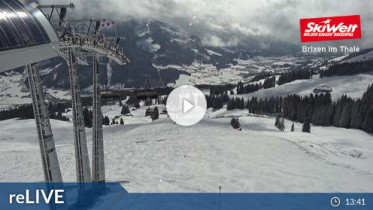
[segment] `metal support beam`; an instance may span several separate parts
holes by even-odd
[[[51,126],[49,118],[48,106],[45,102],[40,78],[40,74],[36,63],[26,65],[26,70],[27,70],[30,89],[33,107],[34,115],[39,141],[44,177],[45,184],[48,191],[54,189],[63,189],[63,182],[54,140]],[[50,203],[48,208],[52,210],[59,209],[67,209],[68,207],[67,201],[65,199],[65,205],[59,205],[57,208],[56,204]]]
[[[37,64],[32,64],[26,66],[33,105],[34,116],[35,118],[38,136],[39,138],[39,143],[44,174],[44,178],[45,182],[63,182],[60,169],[53,136],[46,101],[45,103],[42,87],[40,80],[40,74],[37,68]]]
[[[101,97],[99,79],[99,64],[96,56],[93,56],[93,128],[92,151],[92,172],[93,182],[101,184],[93,186],[100,189],[94,189],[95,193],[99,193],[105,190],[105,170],[104,155],[104,151],[102,121],[101,101]]]
[[[38,8],[43,9],[50,8],[48,9],[53,8],[69,8],[74,9],[75,7],[76,6],[72,3],[68,4],[56,5],[38,5]]]
[[[73,48],[68,48],[68,59],[69,73],[70,87],[72,99],[73,124],[74,128],[74,142],[75,150],[77,182],[79,183],[78,190],[79,203],[89,203],[88,199],[92,198],[92,194],[91,173],[90,169],[86,137],[82,107],[80,88],[79,82],[77,74],[76,69],[77,62],[75,52]]]

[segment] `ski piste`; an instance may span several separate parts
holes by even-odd
[[[74,4],[48,4],[44,1],[0,0],[0,209],[192,209],[371,209],[373,182],[373,136],[373,74],[373,41],[369,36],[372,26],[370,10],[372,3],[340,0],[313,2],[282,1],[257,3],[252,0],[223,3],[204,0],[198,3],[176,1],[166,5],[161,1],[152,2],[138,1],[130,4],[118,1],[104,2],[96,0]]]

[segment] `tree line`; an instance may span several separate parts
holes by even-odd
[[[33,108],[32,104],[26,104],[8,109],[4,109],[0,110],[0,121],[14,118],[18,118],[23,120],[26,119],[34,119],[34,115]],[[69,121],[69,118],[63,116],[64,111],[65,113],[65,108],[69,106],[68,104],[62,104],[64,103],[58,104],[52,104],[50,103],[48,107],[49,114],[49,118],[64,121]]]
[[[208,95],[206,96],[207,108],[214,108],[212,109],[217,110],[223,108],[224,105],[227,104],[230,99],[226,91],[224,94],[216,95]]]
[[[0,110],[0,120],[5,120],[14,118],[27,119],[33,119],[34,117],[33,108],[31,104],[26,104],[28,105],[24,105],[8,109],[6,109]]]
[[[313,74],[312,71],[304,70],[292,70],[292,71],[281,74],[281,75],[278,80],[277,84],[280,85],[281,85],[292,82],[296,80],[307,79],[311,79]]]
[[[249,84],[245,85],[241,82],[238,83],[236,87],[237,89],[237,94],[247,94],[255,92],[264,88],[265,89],[271,88],[275,87],[276,83],[276,77],[274,76],[266,78],[265,79],[263,83],[261,82],[253,84]]]
[[[85,108],[83,110],[83,115],[85,127],[90,128],[92,128],[93,124],[93,111],[91,109]],[[108,116],[104,115],[102,117],[102,124],[107,126],[111,124],[113,124],[110,120]],[[115,120],[116,119],[113,118],[114,121]],[[114,122],[115,125],[115,121]]]
[[[276,78],[277,77],[274,76],[270,77],[264,80],[263,87],[265,89],[267,89],[275,87],[276,83]]]
[[[371,85],[363,95],[363,98],[355,100],[345,95],[343,96],[335,102],[332,101],[329,93],[316,95],[310,94],[310,96],[289,95],[283,98],[279,97],[267,99],[258,99],[254,97],[248,101],[247,106],[251,114],[252,113],[258,114],[269,113],[282,113],[283,117],[293,121],[297,121],[302,123],[307,121],[315,125],[326,126],[332,126],[346,128],[353,128],[363,130],[369,133],[373,133],[373,86]]]
[[[269,77],[273,76],[273,73],[269,72],[263,72],[258,74],[257,74],[249,81],[252,82],[256,82]]]
[[[237,94],[246,94],[250,93],[255,92],[263,88],[263,86],[261,82],[255,84],[251,84],[245,85],[241,82],[240,81],[237,85]]]
[[[320,72],[320,78],[327,77],[337,76],[354,75],[373,71],[373,60],[367,60],[369,61],[365,61],[350,63],[342,63],[334,65],[328,68],[327,70]]]
[[[285,97],[275,97],[260,99],[256,97],[253,97],[245,102],[242,98],[231,98],[227,95],[211,95],[206,97],[208,106],[214,109],[221,109],[226,104],[228,110],[241,109],[248,109],[249,112],[255,114],[279,114],[283,117],[293,121],[305,123],[307,128],[309,123],[321,126],[330,126],[359,129],[373,134],[373,85],[370,85],[363,95],[361,99],[353,99],[344,95],[336,101],[333,102],[330,93],[320,94],[315,95],[311,93],[309,96],[289,95]]]

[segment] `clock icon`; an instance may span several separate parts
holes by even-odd
[[[332,207],[338,207],[339,206],[341,202],[339,198],[338,197],[335,197],[331,198],[331,199],[330,203]]]

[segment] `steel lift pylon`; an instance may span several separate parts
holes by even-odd
[[[104,191],[105,187],[105,168],[104,153],[103,134],[102,121],[101,100],[101,96],[99,80],[99,64],[97,56],[93,56],[93,123],[92,146],[92,173],[93,183],[99,183],[93,186],[98,187],[93,191],[98,194],[103,191]]]
[[[82,107],[80,88],[78,77],[76,70],[77,61],[76,59],[75,50],[72,48],[68,48],[68,62],[69,74],[70,88],[72,99],[71,101],[72,105],[73,118],[74,136],[75,157],[76,163],[76,171],[77,181],[79,185],[78,188],[78,195],[80,203],[85,203],[87,198],[91,198],[92,188],[91,181],[92,181],[88,154],[87,143],[85,129]]]
[[[56,150],[51,126],[49,116],[48,109],[48,105],[45,100],[41,82],[40,77],[40,73],[36,63],[26,65],[26,69],[28,77],[32,101],[33,108],[37,131],[39,139],[39,145],[41,154],[42,164],[44,176],[44,180],[46,187],[47,191],[54,189],[63,189],[63,181],[60,168]],[[67,201],[65,201],[64,205],[57,205],[53,203],[49,203],[48,207],[52,210],[59,209],[68,209]]]
[[[53,136],[50,122],[49,117],[46,101],[44,100],[44,96],[40,79],[40,74],[36,63],[32,64],[28,64],[26,67],[28,76],[31,95],[36,124],[37,131],[39,139],[39,143],[43,168],[45,182],[62,182],[62,177],[60,169]]]
[[[78,204],[89,204],[91,196],[93,192],[98,193],[105,189],[105,176],[104,153],[103,135],[102,126],[101,98],[99,82],[99,74],[98,55],[101,54],[117,62],[118,64],[123,65],[129,62],[128,58],[124,55],[123,50],[119,45],[120,38],[106,40],[100,32],[100,20],[95,20],[96,26],[91,32],[90,28],[93,20],[90,21],[87,33],[75,33],[74,28],[67,24],[65,20],[67,8],[74,8],[73,4],[67,5],[38,5],[42,9],[52,9],[47,17],[50,22],[55,22],[54,26],[59,35],[59,40],[61,44],[60,48],[61,50],[60,55],[67,61],[69,69],[69,77],[72,100],[72,105],[74,133],[74,139],[76,166],[76,170],[78,186]],[[88,153],[81,98],[81,93],[77,71],[77,52],[80,55],[88,54],[90,56],[94,55],[93,62],[93,124],[92,147],[92,173],[91,175]],[[92,189],[92,182],[99,183],[100,189]],[[58,16],[57,20],[53,20],[56,13]]]

